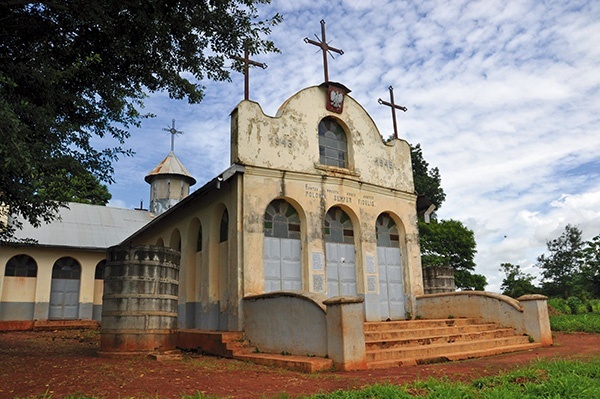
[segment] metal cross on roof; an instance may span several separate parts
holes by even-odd
[[[335,48],[329,45],[326,40],[325,21],[321,20],[320,22],[321,26],[321,38],[320,40],[316,34],[317,41],[310,39],[307,37],[303,40],[307,43],[320,47],[322,51],[324,67],[324,74],[325,82],[329,82],[328,71],[327,54],[329,53],[333,59],[334,58],[332,52],[342,55],[344,54],[343,50]]]
[[[232,57],[236,60],[244,63],[244,99],[249,101],[249,66],[251,65],[259,67],[265,70],[268,66],[266,64],[257,62],[249,59],[249,54],[248,49],[244,49],[244,57]]]
[[[161,130],[169,132],[171,135],[171,152],[175,151],[174,150],[174,139],[175,135],[180,135],[184,133],[183,131],[179,131],[175,129],[175,119],[172,119],[172,126],[169,128],[164,128]]]
[[[405,112],[407,111],[407,107],[394,104],[393,87],[389,85],[390,98],[390,102],[385,101],[380,98],[377,103],[391,107],[394,131],[394,139],[398,139],[397,125],[396,118],[396,109],[399,109]]]

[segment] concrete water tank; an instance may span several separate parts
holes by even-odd
[[[100,355],[120,355],[167,351],[175,349],[176,336],[180,253],[172,248],[153,246],[116,246],[108,249],[107,260],[105,268],[101,329]]]

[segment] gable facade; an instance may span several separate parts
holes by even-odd
[[[273,117],[265,115],[257,103],[243,100],[231,114],[231,167],[126,240],[126,244],[168,246],[181,251],[179,298],[179,327],[213,330],[243,330],[243,298],[272,291],[305,291],[328,296],[356,296],[364,298],[366,320],[404,319],[414,306],[414,297],[423,293],[417,226],[416,203],[412,175],[409,144],[399,139],[385,145],[372,119],[354,99],[346,95],[341,113],[326,110],[327,87],[315,86],[300,91],[287,100]]]

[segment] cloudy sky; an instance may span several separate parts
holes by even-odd
[[[389,108],[379,105],[377,98],[389,99],[387,87],[393,85],[396,102],[410,109],[398,116],[399,136],[412,144],[421,144],[426,162],[439,168],[447,198],[437,215],[441,219],[458,219],[474,232],[477,243],[476,272],[487,275],[489,291],[499,291],[503,275],[498,268],[503,261],[518,264],[527,272],[538,275],[540,270],[534,267],[537,256],[546,251],[546,240],[560,236],[566,224],[578,225],[587,240],[600,233],[600,43],[600,1],[594,0],[445,1],[317,0],[276,1],[260,10],[264,17],[280,12],[285,20],[274,29],[271,37],[282,53],[253,57],[269,65],[267,70],[251,69],[251,99],[259,102],[267,115],[274,115],[281,103],[300,89],[323,82],[322,58],[317,48],[302,41],[320,34],[320,19],[326,20],[327,42],[345,52],[329,62],[330,80],[345,84],[374,120],[385,138],[394,132]],[[131,208],[148,204],[149,188],[143,177],[166,156],[170,148],[170,135],[161,129],[169,127],[173,118],[184,135],[176,137],[175,152],[198,182],[196,189],[229,166],[229,113],[243,98],[243,76],[234,72],[231,82],[206,83],[206,100],[196,106],[170,99],[164,94],[154,94],[146,101],[146,110],[158,116],[133,132],[128,143],[137,155],[115,163],[115,183],[109,187],[113,197],[112,206]]]

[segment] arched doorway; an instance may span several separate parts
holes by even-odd
[[[57,260],[54,264],[52,272],[52,276],[49,311],[49,319],[54,320],[67,320],[78,319],[79,313],[79,296],[80,284],[81,266],[74,258],[68,257],[64,257]]]
[[[379,271],[380,301],[380,310],[382,320],[391,319],[405,319],[403,276],[398,226],[389,214],[384,213],[378,216],[376,223],[377,249],[377,255]]]
[[[294,207],[283,199],[271,201],[265,212],[264,219],[264,259],[265,293],[280,290],[302,290],[302,263],[300,231],[300,219],[298,213]]]
[[[354,233],[352,222],[349,216],[339,207],[332,207],[327,213],[325,219],[324,233],[326,244],[326,271],[328,291],[328,297],[343,295],[352,296],[357,296]]]

